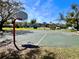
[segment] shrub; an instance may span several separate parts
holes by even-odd
[[[20,57],[19,52],[12,49],[8,49],[8,50],[0,53],[0,59],[20,59]]]
[[[45,55],[43,55],[41,59],[56,59],[55,56],[56,58],[56,54],[52,52],[50,52],[46,50],[45,51]]]
[[[27,52],[27,50],[23,51],[18,51],[11,49],[6,50],[8,51],[4,51],[0,53],[0,59],[55,59],[55,54],[52,52],[46,51],[48,52],[44,51],[39,50],[41,49],[34,49]],[[44,52],[46,54],[42,55],[43,52]],[[23,52],[25,53],[22,53]]]

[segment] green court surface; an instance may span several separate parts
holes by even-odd
[[[16,40],[19,45],[24,44],[28,44],[26,43],[30,42],[34,44],[36,44],[40,46],[44,46],[47,47],[45,46],[50,47],[79,47],[79,35],[74,34],[76,33],[62,31],[60,30],[54,30],[56,31],[50,30],[33,30],[31,31],[17,31],[16,34]]]

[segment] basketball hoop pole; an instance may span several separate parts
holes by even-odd
[[[19,50],[20,50],[17,46],[15,42],[16,42],[15,38],[16,40],[15,35],[15,23],[16,19],[14,19],[13,22],[13,43],[16,49]]]

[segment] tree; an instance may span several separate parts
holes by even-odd
[[[36,23],[36,19],[32,19],[31,22],[31,27],[34,27],[32,28],[37,29],[38,25]]]
[[[15,42],[15,22],[16,18],[15,20],[14,16],[19,17],[22,15],[22,17],[17,19],[22,19],[20,18],[26,19],[27,18],[27,14],[25,12],[21,11],[21,10],[25,9],[21,6],[23,5],[18,1],[14,0],[0,0],[0,19],[1,17],[0,22],[0,31],[2,31],[3,24],[7,21],[10,20],[12,20],[13,24],[13,43],[16,49],[19,50],[20,50],[17,46]]]
[[[10,17],[17,12],[24,9],[22,6],[22,3],[18,2],[20,1],[12,0],[0,0],[0,19],[1,17],[0,22],[0,31],[2,31],[2,29],[3,25],[6,21],[11,19],[12,20],[14,18]]]
[[[31,24],[35,24],[36,23],[36,19],[32,19],[31,22]]]
[[[77,30],[79,30],[79,23],[78,25],[79,21],[79,9],[77,8],[79,8],[77,4],[72,4],[72,8],[74,12],[74,16],[72,17],[75,19],[77,27]]]
[[[76,4],[72,4],[71,7],[72,10],[70,10],[72,11],[66,14],[68,15],[64,16],[61,12],[60,15],[60,19],[65,20],[67,24],[67,25],[71,26],[76,25],[76,29],[79,30],[79,23],[78,25],[79,18],[79,14],[78,5]]]

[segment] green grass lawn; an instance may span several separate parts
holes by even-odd
[[[64,31],[69,32],[76,32],[76,30],[71,30],[67,29]]]
[[[43,30],[45,29],[43,28],[36,28],[38,29],[30,28],[16,28],[16,30]],[[12,30],[14,28],[10,28],[7,27],[3,28],[3,30]],[[48,29],[49,28],[45,28],[47,31]]]

